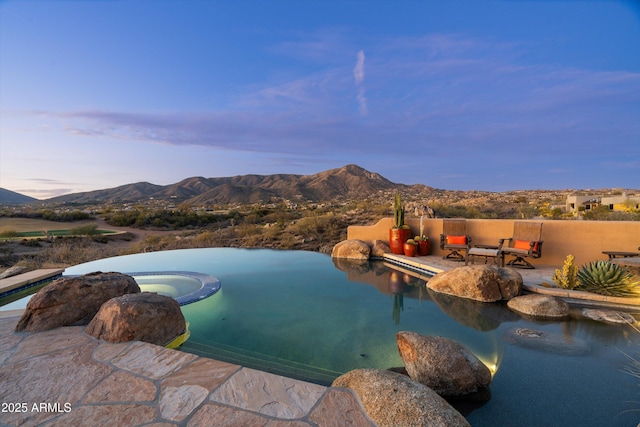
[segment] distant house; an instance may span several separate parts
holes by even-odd
[[[630,196],[623,192],[621,195],[612,196],[592,195],[585,196],[569,195],[567,196],[566,205],[566,212],[589,211],[601,205],[606,206],[613,211],[617,211],[640,210],[640,195],[634,195]]]
[[[632,196],[628,196],[624,192],[621,196],[603,197],[601,199],[601,204],[608,206],[610,210],[618,211],[639,210],[640,208],[640,195]]]
[[[597,206],[601,204],[601,197],[592,195],[587,196],[583,196],[569,195],[566,202],[566,211],[569,212],[585,211],[589,211],[593,209]]]

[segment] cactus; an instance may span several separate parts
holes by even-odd
[[[595,261],[581,267],[577,274],[577,279],[579,283],[576,289],[582,290],[608,296],[625,297],[640,297],[640,282],[635,278],[633,273],[618,265],[607,261]]]
[[[555,284],[561,288],[573,290],[578,284],[577,279],[577,273],[578,269],[574,264],[574,259],[575,259],[573,255],[568,255],[564,263],[562,270],[558,269],[555,272],[552,278]]]
[[[404,228],[404,220],[405,210],[401,202],[401,198],[400,194],[396,194],[394,200],[394,219],[395,223],[394,228]]]

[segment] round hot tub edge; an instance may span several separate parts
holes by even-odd
[[[221,282],[216,277],[201,273],[186,271],[153,271],[151,272],[129,272],[123,273],[132,276],[155,276],[153,275],[162,276],[167,275],[182,276],[198,280],[201,284],[201,287],[195,291],[176,297],[175,298],[181,306],[202,300],[216,293],[221,287]]]

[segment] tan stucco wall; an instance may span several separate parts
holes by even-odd
[[[530,260],[533,264],[546,265],[562,265],[568,254],[574,255],[577,265],[608,257],[601,252],[607,250],[639,252],[640,240],[640,221],[589,221],[535,220],[543,223],[542,233],[543,239],[542,258]],[[467,233],[472,237],[472,244],[498,244],[498,239],[512,237],[514,219],[467,219]],[[369,241],[377,239],[388,242],[388,230],[393,224],[393,218],[385,218],[372,226],[349,226],[348,231],[348,238]],[[431,241],[431,255],[446,255],[439,247],[440,235],[442,231],[442,219],[423,219],[424,231]],[[411,228],[415,236],[420,232],[420,218],[410,218],[405,221]]]

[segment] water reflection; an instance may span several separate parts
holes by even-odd
[[[366,283],[375,287],[379,292],[393,296],[393,320],[398,325],[400,321],[400,314],[404,309],[404,297],[419,299],[421,301],[431,301],[437,305],[440,310],[461,325],[483,332],[497,330],[503,323],[512,323],[524,320],[542,328],[551,324],[559,324],[554,320],[542,320],[518,314],[509,309],[504,303],[485,303],[436,292],[426,288],[427,277],[417,272],[394,266],[382,261],[357,262],[334,259],[334,265],[347,274],[347,278],[351,281]],[[559,322],[562,333],[569,339],[573,336],[580,336],[584,339],[593,340],[606,345],[624,344],[636,339],[638,334],[632,328],[618,327],[589,319],[582,315],[580,307],[572,307],[570,317]]]
[[[520,316],[510,310],[503,304],[489,304],[435,292],[426,287],[427,277],[415,272],[397,267],[392,267],[388,264],[381,261],[371,261],[366,263],[334,259],[334,265],[339,269],[347,273],[347,278],[352,281],[366,283],[376,287],[381,293],[393,296],[393,305],[392,318],[397,325],[400,321],[400,314],[404,308],[403,297],[416,298],[420,301],[432,301],[446,314],[460,324],[481,331],[489,331],[497,329],[503,322],[514,322],[520,320]]]
[[[432,302],[443,313],[460,325],[484,333],[480,335],[471,335],[451,326],[450,322],[440,321],[431,325],[424,332],[433,335],[441,335],[455,340],[470,348],[490,369],[495,376],[501,363],[505,341],[516,346],[546,353],[584,355],[585,351],[573,352],[577,349],[588,348],[596,355],[600,352],[608,352],[611,345],[623,349],[639,339],[632,328],[618,327],[588,319],[582,315],[580,307],[572,308],[570,317],[561,321],[536,319],[518,314],[509,309],[505,303],[485,303],[436,292],[425,287],[428,278],[417,273],[379,261],[372,261],[365,263],[357,263],[334,260],[334,265],[347,274],[348,280],[365,283],[375,287],[379,292],[393,297],[392,314],[393,322],[399,326],[401,322],[401,316],[406,315],[407,302],[406,298]],[[545,340],[536,340],[517,333],[523,323],[528,325],[523,331],[535,334],[541,332]],[[592,347],[588,345],[590,341],[598,344]]]
[[[434,301],[442,311],[461,324],[480,331],[489,331],[497,329],[503,322],[515,322],[520,320],[520,316],[509,309],[504,304],[498,303],[485,303],[441,293],[427,289],[430,299]]]
[[[376,288],[380,293],[392,296],[392,319],[395,325],[401,325],[401,316],[405,311],[407,300],[418,300],[419,303],[430,302],[437,306],[442,314],[435,316],[433,321],[426,323],[429,318],[425,316],[421,322],[417,319],[407,319],[405,328],[414,328],[419,325],[423,334],[448,337],[468,347],[489,368],[493,375],[497,372],[503,357],[503,342],[495,331],[503,322],[514,322],[520,320],[520,316],[508,309],[505,304],[489,304],[438,293],[427,289],[426,284],[428,277],[412,271],[396,267],[382,261],[360,262],[333,259],[334,266],[347,274],[348,280],[367,284]],[[464,326],[465,328],[454,327],[454,322]],[[472,334],[467,328],[477,332]]]

